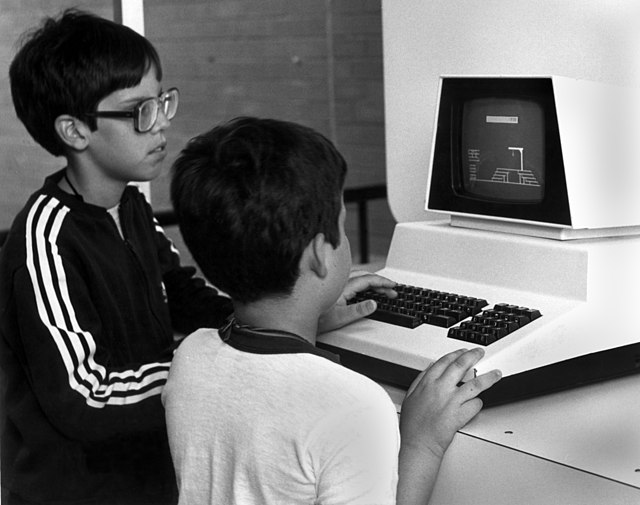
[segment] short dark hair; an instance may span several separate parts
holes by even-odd
[[[68,114],[87,122],[91,129],[97,128],[95,118],[87,117],[86,113],[96,111],[99,102],[114,91],[136,86],[150,69],[154,67],[158,80],[162,80],[162,68],[158,54],[150,42],[132,29],[92,14],[75,9],[67,9],[57,17],[45,18],[39,27],[24,34],[19,41],[20,47],[11,64],[9,73],[12,97],[16,113],[36,142],[55,156],[64,155],[63,145],[54,129],[55,118],[63,114]]]
[[[290,294],[299,275],[299,261],[304,250],[318,233],[323,233],[334,249],[340,242],[339,218],[342,206],[342,194],[347,168],[344,158],[326,137],[306,126],[278,120],[241,117],[219,126],[190,140],[173,165],[171,197],[185,243],[204,274],[211,282],[240,303],[252,302],[268,296]]]

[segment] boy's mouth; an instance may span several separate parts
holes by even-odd
[[[161,153],[165,151],[166,147],[166,142],[164,142],[151,151],[149,152],[152,153]]]

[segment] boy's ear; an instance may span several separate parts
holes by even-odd
[[[323,278],[327,276],[328,272],[328,263],[329,259],[327,246],[331,245],[327,242],[323,233],[318,233],[312,240],[307,248],[308,251],[309,267],[318,277]]]
[[[54,122],[54,127],[57,134],[64,144],[75,150],[82,150],[87,148],[90,131],[86,123],[71,115],[59,115]]]

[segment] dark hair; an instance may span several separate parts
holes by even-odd
[[[64,155],[63,146],[54,129],[55,119],[62,114],[68,114],[85,121],[93,129],[97,128],[95,118],[88,118],[84,113],[96,111],[99,102],[114,91],[136,86],[150,69],[154,67],[158,81],[163,77],[159,56],[150,42],[132,29],[92,14],[74,9],[67,9],[58,18],[46,18],[40,27],[24,34],[19,41],[20,48],[12,61],[9,72],[13,102],[17,115],[34,139],[52,155]]]
[[[328,139],[311,128],[284,121],[245,117],[232,120],[192,139],[174,162],[171,189],[171,197],[185,243],[206,277],[215,285],[241,303],[253,302],[267,295],[290,294],[299,275],[299,261],[304,250],[317,234],[323,233],[333,248],[338,247],[340,240],[339,217],[342,206],[342,193],[347,167],[345,160]]]

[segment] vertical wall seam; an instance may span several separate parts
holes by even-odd
[[[329,137],[334,144],[338,147],[339,145],[337,135],[336,113],[335,92],[335,61],[333,35],[333,0],[325,0],[325,23],[327,58],[327,91],[329,122]]]

